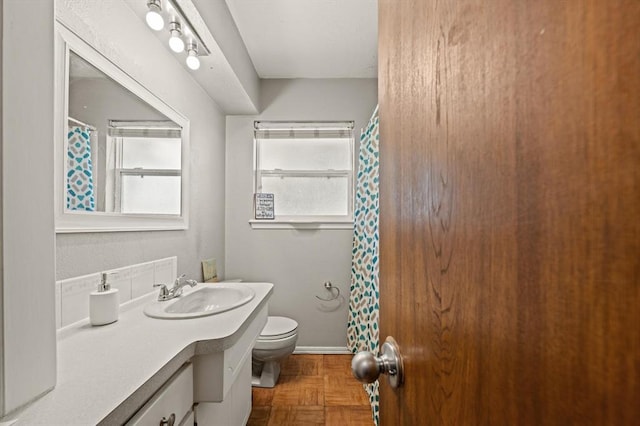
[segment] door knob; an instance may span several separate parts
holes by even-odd
[[[355,378],[364,383],[372,383],[376,381],[380,374],[387,374],[389,383],[392,388],[398,388],[403,382],[403,361],[397,344],[393,338],[389,336],[383,345],[381,353],[378,357],[367,351],[363,351],[356,354],[352,359],[351,368]]]

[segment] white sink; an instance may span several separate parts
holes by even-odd
[[[193,318],[212,315],[233,309],[247,303],[254,298],[255,292],[250,288],[240,284],[199,284],[195,289],[176,298],[168,301],[157,301],[147,305],[144,309],[144,313],[148,316],[153,318],[168,319],[180,319]]]

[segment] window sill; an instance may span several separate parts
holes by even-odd
[[[250,226],[254,229],[309,229],[313,230],[324,229],[353,229],[353,221],[333,221],[321,220],[321,221],[305,220],[249,220]]]

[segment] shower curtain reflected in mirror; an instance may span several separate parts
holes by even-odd
[[[361,351],[368,351],[377,355],[379,351],[379,331],[378,327],[379,299],[379,152],[379,128],[378,108],[377,106],[367,126],[362,132],[360,142],[359,161],[354,210],[354,237],[353,241],[348,330],[348,347],[354,353]],[[379,419],[379,406],[378,381],[364,386],[371,402],[373,418],[377,426]]]
[[[67,162],[66,189],[66,209],[72,210],[95,211],[96,207],[95,201],[94,190],[93,165],[91,155],[91,141],[92,133],[96,132],[84,126],[70,126],[68,133]]]

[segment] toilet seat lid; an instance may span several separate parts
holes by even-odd
[[[260,339],[269,338],[275,338],[286,337],[294,334],[297,329],[298,323],[294,320],[290,318],[285,317],[273,316],[275,317],[268,316],[267,322],[265,326],[260,334]]]

